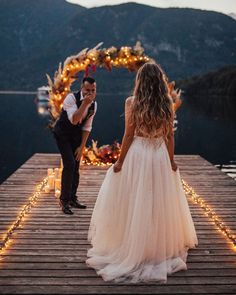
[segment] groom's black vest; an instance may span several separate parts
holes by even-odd
[[[63,138],[67,140],[70,140],[75,141],[79,144],[81,143],[82,129],[83,126],[87,119],[94,114],[95,104],[93,101],[89,108],[87,114],[80,124],[79,122],[77,125],[72,124],[68,118],[67,112],[63,109],[62,109],[61,113],[54,126],[53,131],[59,138]],[[79,108],[82,102],[80,99],[81,98],[80,91],[76,93],[74,93],[74,95],[76,100],[76,104],[78,108]]]

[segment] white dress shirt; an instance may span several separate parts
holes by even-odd
[[[76,99],[73,93],[69,93],[64,100],[63,104],[63,108],[67,113],[68,118],[72,124],[72,119],[73,115],[77,110],[78,108],[76,103]],[[92,125],[95,114],[97,110],[97,103],[95,100],[94,110],[94,114],[87,119],[82,128],[82,130],[89,131],[89,133],[92,129]],[[82,118],[83,120],[86,116],[89,108],[91,104],[89,104],[86,108],[83,114]],[[80,95],[81,95],[80,101],[81,100],[85,99],[84,98],[81,91]]]

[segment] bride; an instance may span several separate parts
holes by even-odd
[[[186,198],[182,186],[179,170],[174,160],[173,105],[168,93],[167,83],[163,72],[159,65],[152,63],[145,63],[137,73],[133,97],[127,98],[125,105],[125,131],[122,142],[121,154],[117,162],[108,170],[97,199],[92,216],[88,237],[92,245],[87,254],[87,265],[95,269],[100,276],[106,281],[114,280],[134,283],[142,281],[157,281],[163,283],[167,282],[167,275],[178,271],[187,269],[186,263],[188,249],[196,246],[198,242],[194,226]]]

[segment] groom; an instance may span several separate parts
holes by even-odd
[[[86,208],[86,206],[78,201],[76,194],[79,183],[79,168],[82,152],[92,128],[93,119],[97,109],[97,103],[95,102],[96,92],[96,81],[90,77],[84,77],[82,83],[81,90],[76,93],[69,93],[64,100],[61,114],[53,129],[54,136],[62,158],[63,164],[61,190],[60,203],[63,213],[72,215],[73,211],[69,207],[80,208]]]

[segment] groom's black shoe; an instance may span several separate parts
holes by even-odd
[[[71,200],[69,204],[71,205],[69,206],[76,208],[85,209],[88,207],[86,205],[79,202],[78,200],[74,199],[72,200]]]
[[[61,200],[60,203],[62,210],[63,213],[69,215],[73,215],[74,214],[72,210],[71,212],[71,209],[70,209],[68,204],[67,203],[63,203]]]

